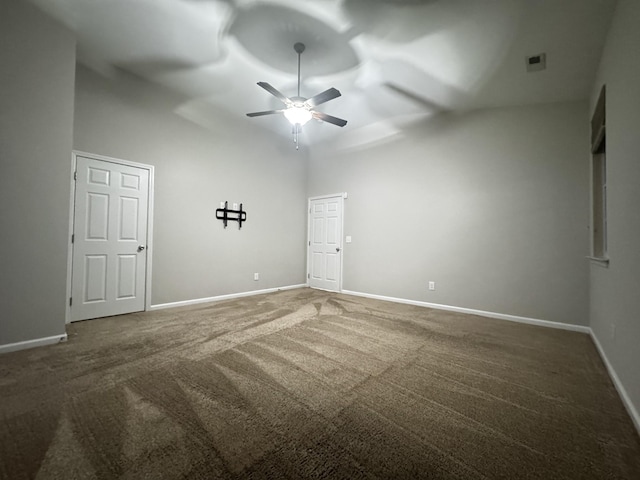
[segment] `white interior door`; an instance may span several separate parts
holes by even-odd
[[[342,265],[342,256],[343,196],[339,196],[310,199],[309,223],[308,278],[310,287],[333,291],[341,291]]]
[[[71,301],[70,320],[74,321],[140,311],[145,309],[148,216],[150,170],[89,157],[77,156],[73,243]]]

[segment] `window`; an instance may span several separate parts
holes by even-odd
[[[592,240],[591,259],[608,264],[607,245],[607,180],[606,157],[606,111],[605,106],[606,98],[606,89],[603,85],[599,96],[591,122],[591,134],[592,170],[591,174],[592,184],[592,190],[591,195],[592,199],[591,220]]]

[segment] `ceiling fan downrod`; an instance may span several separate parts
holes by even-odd
[[[304,51],[306,47],[303,43],[299,42],[294,44],[294,50],[298,55],[298,67],[297,90],[297,97],[300,98],[301,73],[301,55]],[[296,123],[294,126],[294,141],[296,150],[299,150],[299,130],[300,124]]]
[[[297,96],[300,97],[300,93],[301,73],[301,55],[304,51],[306,47],[303,43],[299,42],[298,42],[294,44],[294,49],[298,55],[298,73],[297,92]]]

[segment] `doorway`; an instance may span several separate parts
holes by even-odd
[[[71,215],[71,247],[69,271],[70,275],[69,289],[68,321],[76,321],[146,310],[150,300],[150,267],[153,171],[151,166],[90,154],[74,153],[73,197]]]
[[[337,292],[341,291],[342,277],[342,241],[344,198],[343,194],[333,195],[313,198],[309,199],[308,242],[308,282],[310,287],[320,289]]]

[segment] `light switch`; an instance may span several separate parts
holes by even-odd
[[[345,240],[347,244],[348,243],[351,243],[352,241],[352,237],[350,236],[346,236]]]

